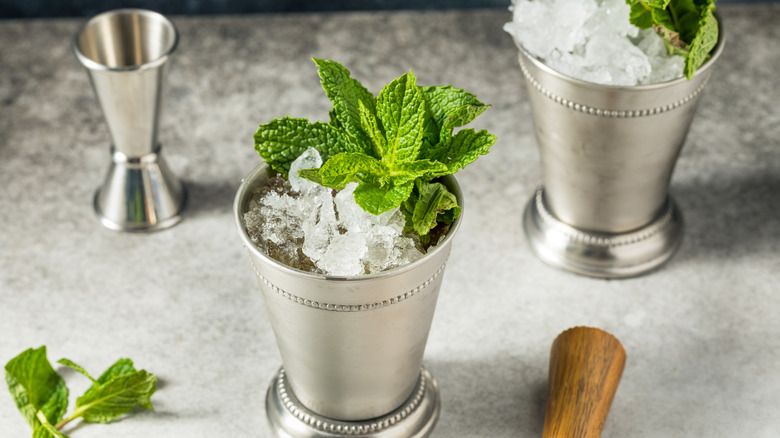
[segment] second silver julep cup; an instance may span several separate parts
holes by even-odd
[[[178,44],[178,32],[170,20],[155,12],[138,9],[121,9],[102,13],[89,20],[73,39],[73,48],[77,58],[86,69],[107,123],[113,142],[111,149],[111,165],[104,182],[95,195],[94,207],[102,223],[109,228],[124,231],[151,231],[169,227],[179,222],[185,201],[185,192],[182,184],[170,171],[162,158],[157,137],[163,86],[169,58]]]
[[[623,86],[600,85],[571,78],[552,69],[520,47],[519,62],[526,81],[536,137],[540,153],[544,186],[539,188],[527,206],[524,218],[525,232],[535,253],[547,263],[584,275],[612,278],[635,276],[656,268],[672,256],[682,239],[682,217],[667,191],[671,176],[694,115],[700,95],[711,74],[711,69],[723,50],[722,27],[720,39],[711,57],[689,81],[684,78],[651,85]]]
[[[428,436],[436,423],[440,405],[437,386],[429,372],[422,368],[422,360],[451,243],[461,220],[456,221],[446,237],[422,258],[408,265],[378,274],[344,278],[304,272],[284,265],[271,258],[252,243],[242,221],[254,189],[265,184],[273,173],[267,165],[261,164],[242,181],[234,202],[234,218],[244,245],[248,250],[282,358],[283,366],[267,392],[266,410],[272,428],[281,437],[319,437],[352,436],[395,438]],[[443,182],[462,204],[461,193],[453,177],[446,177]]]

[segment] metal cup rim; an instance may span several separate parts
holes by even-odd
[[[78,60],[87,68],[91,70],[96,70],[116,72],[122,72],[142,70],[155,68],[165,63],[170,56],[177,48],[179,41],[179,32],[175,25],[164,15],[154,11],[137,8],[122,8],[108,11],[95,15],[82,25],[79,30],[74,36],[72,40],[72,48]],[[129,66],[113,67],[108,66],[95,61],[83,54],[79,48],[79,39],[87,27],[99,20],[105,19],[106,17],[124,14],[134,14],[146,16],[156,20],[172,30],[173,34],[173,40],[169,48],[158,57],[142,64]]]
[[[628,91],[650,91],[673,86],[687,82],[689,80],[685,76],[667,81],[649,84],[627,85],[619,85],[599,84],[578,79],[560,72],[550,67],[542,60],[529,52],[512,36],[512,39],[519,50],[525,58],[529,60],[538,68],[555,77],[580,87],[613,92]],[[719,13],[715,12],[715,16],[718,22],[718,40],[710,58],[704,64],[699,67],[694,76],[701,74],[710,68],[720,56],[724,49],[725,39],[722,17]]]
[[[355,282],[368,281],[379,278],[385,278],[398,275],[413,269],[422,264],[428,259],[442,251],[447,251],[450,243],[460,226],[463,215],[463,199],[460,187],[455,178],[451,175],[443,176],[443,180],[447,181],[456,197],[461,208],[461,212],[443,239],[420,258],[408,264],[402,266],[377,273],[354,276],[336,276],[305,271],[288,266],[272,258],[255,246],[249,237],[242,220],[242,202],[248,194],[251,182],[255,180],[258,176],[266,172],[274,172],[267,163],[262,162],[253,169],[248,175],[243,178],[234,198],[233,207],[234,222],[238,229],[240,238],[245,247],[254,254],[284,273],[298,277],[321,280]]]

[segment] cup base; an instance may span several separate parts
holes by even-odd
[[[603,278],[625,278],[641,275],[651,271],[664,263],[674,254],[680,243],[683,235],[683,219],[673,200],[669,197],[661,212],[648,224],[636,230],[620,233],[606,233],[581,230],[557,219],[544,206],[544,190],[540,187],[526,207],[524,218],[524,230],[531,247],[538,257],[548,264],[582,275]]]
[[[321,416],[304,407],[295,396],[288,384],[285,372],[282,367],[269,386],[266,399],[266,412],[271,427],[277,436],[284,438],[317,438],[340,437],[391,438],[423,438],[430,435],[439,417],[440,403],[438,385],[429,372],[422,368],[415,392],[400,407],[382,417],[361,421],[341,421]]]
[[[115,231],[134,232],[152,232],[172,227],[181,221],[181,214],[186,204],[187,194],[184,185],[171,173],[162,157],[159,145],[156,151],[141,157],[129,158],[112,150],[112,161],[104,183],[96,192],[94,199],[94,211],[104,226]]]

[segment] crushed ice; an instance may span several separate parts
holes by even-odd
[[[413,239],[403,235],[405,220],[402,213],[396,209],[376,216],[364,211],[355,203],[353,193],[357,184],[352,183],[334,196],[332,190],[297,176],[299,170],[322,166],[322,160],[315,148],[310,148],[291,164],[288,189],[278,188],[266,191],[250,203],[250,211],[245,214],[245,224],[252,240],[268,251],[271,256],[298,269],[311,270],[337,276],[355,276],[379,272],[407,264],[422,256]]]
[[[601,84],[616,85],[632,85],[664,82],[683,76],[684,59],[680,56],[668,56],[662,39],[651,29],[640,30],[629,22],[630,6],[623,0],[512,0],[513,21],[505,24],[504,29],[513,36],[518,44],[559,72],[578,79]]]

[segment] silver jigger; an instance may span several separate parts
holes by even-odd
[[[266,411],[271,427],[279,437],[300,438],[355,436],[378,438],[423,438],[431,433],[438,418],[440,408],[439,393],[435,380],[421,364],[452,240],[460,222],[459,218],[446,237],[423,257],[408,265],[373,275],[354,277],[336,277],[300,271],[279,263],[257,248],[248,236],[243,220],[255,188],[268,184],[268,178],[274,173],[263,163],[246,177],[239,188],[234,203],[234,218],[242,240],[249,253],[284,366],[273,380],[267,392]],[[453,177],[445,177],[444,182],[462,205],[461,193]]]
[[[659,84],[630,86],[612,86],[589,83],[558,73],[520,47],[520,65],[526,81],[536,137],[542,162],[543,187],[538,189],[526,208],[523,225],[530,244],[538,256],[549,264],[589,276],[615,278],[635,276],[652,270],[670,258],[681,242],[683,225],[682,216],[668,193],[671,176],[694,115],[700,95],[711,74],[711,68],[723,51],[722,28],[721,39],[711,57],[696,73],[691,81],[682,78]]]
[[[158,13],[136,9],[122,9],[102,13],[89,20],[74,38],[73,46],[76,56],[86,69],[108,125],[113,142],[111,150],[112,162],[104,183],[97,191],[93,205],[103,225],[114,230],[127,231],[152,231],[167,228],[179,222],[186,197],[183,185],[170,171],[161,157],[157,134],[163,84],[169,57],[177,46],[178,32],[170,21]]]

